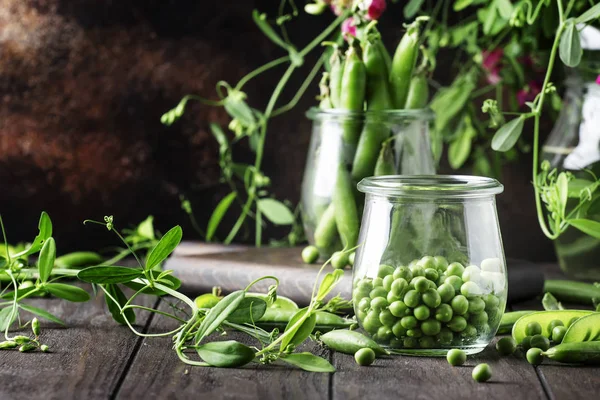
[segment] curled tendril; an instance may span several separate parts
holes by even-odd
[[[114,226],[113,223],[113,217],[112,215],[110,216],[106,216],[105,215],[104,220],[106,224],[106,228],[110,231],[112,230]]]

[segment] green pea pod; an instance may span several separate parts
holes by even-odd
[[[32,344],[25,344],[19,347],[19,349],[20,352],[27,352],[35,350],[37,347],[36,345]]]
[[[583,304],[593,304],[593,298],[600,299],[600,288],[588,283],[564,280],[546,280],[544,284],[544,292],[551,292],[558,300]]]
[[[424,73],[417,73],[411,80],[410,84],[407,98],[405,106],[406,109],[422,109],[428,104],[429,90],[427,78]]]
[[[83,252],[75,252],[66,254],[56,258],[54,263],[57,268],[68,268],[89,266],[96,265],[102,263],[104,259],[100,254],[93,252],[81,251]]]
[[[497,334],[505,334],[511,332],[514,325],[518,319],[525,315],[532,313],[536,311],[530,310],[525,310],[521,311],[508,312],[504,313],[501,319],[500,325],[498,329]]]
[[[339,165],[338,172],[333,197],[333,201],[335,212],[335,221],[342,240],[342,244],[346,250],[355,246],[358,239],[359,225],[358,214],[354,192],[354,186],[350,175],[343,165]]]
[[[396,172],[393,150],[389,142],[387,142],[382,145],[375,167],[374,176],[394,175]]]
[[[272,329],[276,328],[283,330],[291,319],[299,310],[279,309],[267,308],[263,316],[256,323],[257,325],[266,329]],[[314,330],[322,332],[337,329],[349,328],[353,323],[353,321],[341,317],[335,314],[323,311],[316,312],[316,322]]]
[[[330,249],[337,237],[338,233],[335,217],[335,210],[334,205],[332,202],[326,209],[322,215],[315,229],[314,236],[315,245],[322,251],[327,253],[327,249]]]
[[[334,330],[320,336],[320,340],[328,347],[338,352],[354,355],[359,350],[363,348],[369,348],[373,350],[376,355],[387,355],[389,353],[374,341],[359,332],[347,330]]]
[[[366,88],[366,69],[364,64],[359,55],[359,51],[358,42],[354,42],[347,51],[346,56],[346,60],[342,76],[342,81],[339,105],[340,109],[352,112],[363,112]],[[345,142],[351,145],[356,145],[359,137],[362,123],[355,118],[349,118],[343,122],[343,132],[342,136]]]
[[[11,349],[15,348],[20,345],[17,342],[13,341],[2,341],[4,342],[0,342],[0,349]]]
[[[600,341],[591,341],[585,342],[563,343],[553,347],[541,354],[555,361],[563,363],[599,364],[600,364]]]
[[[412,75],[415,68],[419,50],[419,21],[416,21],[408,26],[408,30],[402,38],[394,54],[390,75],[390,81],[393,101],[396,108],[403,109],[406,103]]]
[[[382,54],[384,61],[386,69],[386,73],[389,78],[389,73],[391,69],[392,64],[392,60],[390,55],[385,46],[382,40],[379,40],[376,42],[380,52]]]
[[[330,99],[331,105],[335,108],[340,108],[340,96],[342,89],[342,79],[344,68],[344,60],[342,52],[337,49],[335,49],[332,54],[330,61],[329,84],[329,89]]]

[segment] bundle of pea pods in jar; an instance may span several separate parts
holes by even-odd
[[[434,115],[427,107],[429,93],[427,78],[433,65],[419,48],[420,37],[419,32],[422,21],[419,19],[407,27],[392,58],[387,51],[374,23],[357,27],[357,38],[352,37],[344,46],[334,45],[328,71],[323,73],[319,108],[312,108],[307,114],[313,121],[313,132],[305,170],[302,191],[302,210],[305,229],[311,246],[303,252],[304,262],[314,262],[321,256],[322,260],[333,254],[332,265],[341,269],[352,260],[338,250],[356,247],[364,199],[356,189],[356,184],[365,177],[397,174],[408,175],[435,174],[435,166],[429,139],[429,125]]]

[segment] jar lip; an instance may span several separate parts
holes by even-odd
[[[306,113],[306,115],[309,119],[316,120],[328,118],[331,119],[336,119],[372,117],[376,117],[390,119],[412,119],[425,120],[429,121],[434,119],[435,113],[430,108],[416,109],[394,109],[390,110],[368,111],[357,112],[338,109],[321,109],[317,107],[311,107]]]
[[[359,191],[370,194],[381,195],[415,197],[444,197],[463,198],[487,196],[502,193],[504,189],[503,185],[496,179],[478,176],[460,175],[413,175],[409,176],[401,175],[389,175],[385,176],[363,178],[357,185]]]

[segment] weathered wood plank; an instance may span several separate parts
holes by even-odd
[[[25,354],[11,350],[0,350],[0,399],[42,398],[65,399],[107,399],[118,384],[139,339],[127,328],[116,324],[107,310],[102,294],[88,302],[77,304],[54,298],[34,299],[29,303],[34,306],[46,309],[65,321],[68,327],[64,328],[54,323],[40,320],[42,328],[41,342],[50,346],[51,353],[34,352]],[[148,313],[138,313],[137,324],[141,330],[148,320]],[[140,304],[151,305],[152,299],[140,297]],[[30,334],[29,327],[23,334]]]
[[[205,367],[190,367],[180,361],[172,348],[172,339],[168,338],[149,338],[145,339],[116,397],[120,399],[128,399],[142,396],[146,399],[181,398],[240,399],[259,399],[304,398],[313,400],[328,399],[330,374],[305,372],[298,369],[278,365],[264,366],[255,365],[236,369],[224,369]],[[176,322],[166,318],[157,316],[153,319],[149,333],[165,332],[177,327]],[[328,357],[330,353],[311,343],[300,350],[307,351],[315,350],[321,355]],[[250,344],[244,335],[233,332],[222,338],[223,340],[234,339]],[[160,309],[169,310],[167,303],[162,302]]]

